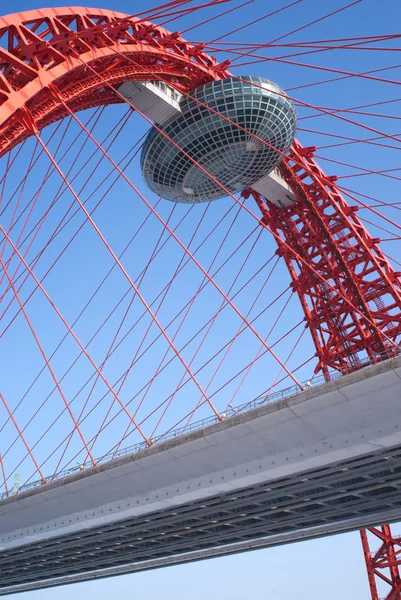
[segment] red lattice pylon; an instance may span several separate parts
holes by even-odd
[[[401,600],[401,575],[400,571],[401,561],[401,538],[393,536],[391,529],[389,525],[384,525],[378,528],[371,528],[360,532],[367,570],[372,600],[379,600],[380,597],[378,592],[377,583],[382,582],[390,589],[383,600]],[[374,538],[376,542],[381,542],[379,547],[375,552],[371,552],[369,540]]]
[[[397,345],[401,334],[401,296],[400,273],[394,270],[378,246],[379,238],[372,238],[357,216],[358,206],[349,206],[334,183],[337,177],[327,177],[313,159],[314,148],[304,148],[295,140],[289,156],[280,166],[281,173],[297,197],[297,202],[285,209],[276,206],[253,192],[256,201],[263,215],[262,222],[274,233],[278,246],[277,253],[284,258],[290,274],[294,291],[298,294],[315,347],[318,361],[315,372],[323,371],[328,379],[329,367],[346,373],[363,367],[367,359],[371,362],[377,362],[398,353]]]

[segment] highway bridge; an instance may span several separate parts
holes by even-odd
[[[7,594],[159,567],[313,538],[401,519],[401,357],[396,357],[294,395],[233,416],[217,423],[46,484],[23,491],[0,501],[0,595]]]

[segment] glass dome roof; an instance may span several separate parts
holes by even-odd
[[[210,178],[209,174],[231,193],[242,191],[270,172],[282,160],[282,154],[287,152],[295,136],[296,126],[295,108],[284,92],[274,82],[258,77],[243,77],[242,80],[231,78],[212,82],[192,90],[190,97],[184,97],[180,104],[181,114],[169,121],[160,128],[168,138],[154,128],[149,132],[142,151],[141,164],[146,183],[156,194],[168,200],[191,203],[211,200],[228,195],[219,185]],[[170,139],[185,152],[188,156],[172,144]],[[194,159],[206,172],[193,163]],[[234,123],[228,122],[222,115]],[[207,108],[199,103],[207,104]],[[257,136],[259,140],[249,134]]]

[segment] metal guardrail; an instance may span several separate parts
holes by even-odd
[[[263,405],[273,403],[289,398],[310,388],[315,388],[327,384],[327,379],[324,374],[302,383],[304,389],[300,390],[296,384],[270,394],[263,393],[251,401],[235,407],[230,407],[228,411],[219,417],[225,419],[230,418],[240,413],[249,412]],[[185,426],[171,430],[151,440],[152,446],[176,438],[183,435],[220,422],[217,416],[213,415]],[[61,471],[44,482],[40,480],[25,484],[14,490],[0,494],[0,500],[20,493],[64,478],[70,475],[87,469],[93,466],[90,461]],[[385,358],[381,362],[379,354],[374,360],[368,358],[361,360],[353,367],[339,371],[333,371],[329,373],[329,381],[335,380],[356,371],[390,359],[400,354],[401,348],[397,347],[382,354]],[[96,464],[105,464],[126,455],[134,453],[149,447],[146,442],[140,442],[115,452],[111,452],[96,460]]]

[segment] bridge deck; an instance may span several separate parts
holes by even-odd
[[[401,518],[401,422],[400,415],[401,387],[401,356],[297,395],[237,416],[188,435],[20,494],[0,502],[0,595],[8,593],[145,569],[335,533]]]

